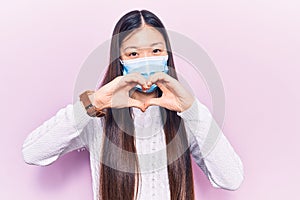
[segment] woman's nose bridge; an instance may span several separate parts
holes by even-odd
[[[150,57],[152,52],[151,49],[152,48],[145,48],[141,49],[142,51],[141,56],[144,57]]]

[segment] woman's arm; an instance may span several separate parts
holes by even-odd
[[[199,102],[200,101],[196,98],[191,107],[182,112],[176,112],[184,121],[190,146],[191,153],[197,164],[207,176],[213,186],[217,188],[221,188],[229,190],[235,190],[239,188],[244,178],[244,173],[242,161],[229,142],[213,118],[210,112],[206,106]],[[211,132],[210,130],[211,125]]]
[[[94,118],[89,116],[82,102],[78,99],[74,104],[70,104],[58,111],[56,115],[49,119],[27,136],[22,147],[23,158],[26,163],[30,164],[43,166],[51,164],[61,156],[71,151],[85,146],[89,150],[88,144],[92,137],[89,135],[93,134],[94,126],[99,128],[99,124],[102,127]],[[137,100],[128,97],[128,92],[134,85],[139,84],[144,85],[146,81],[145,77],[138,73],[135,73],[124,76],[118,76],[111,81],[100,88],[94,93],[89,96],[91,103],[101,110],[105,108],[114,107],[114,108],[133,107],[144,109],[144,104]],[[113,96],[118,98],[113,100],[112,102]]]
[[[74,104],[70,104],[63,108],[58,111],[55,116],[46,121],[28,135],[23,144],[22,149],[23,159],[27,164],[43,166],[50,165],[61,156],[76,149],[87,147],[88,143],[88,135],[92,134],[93,128],[93,118],[88,115],[81,101],[77,100]]]

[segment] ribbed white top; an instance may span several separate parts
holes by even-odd
[[[85,149],[89,150],[91,167],[93,191],[94,200],[98,200],[100,153],[100,147],[102,139],[103,127],[99,119],[88,116],[81,101],[77,100],[74,104],[70,104],[65,107],[60,109],[53,117],[46,121],[28,135],[24,142],[22,150],[24,161],[29,164],[43,166],[49,165],[63,155],[74,150],[80,151]],[[183,119],[188,138],[189,147],[193,158],[197,164],[206,175],[213,187],[234,190],[238,189],[243,181],[244,177],[244,173],[242,161],[220,129],[218,137],[214,137],[209,130],[210,125],[216,125],[208,108],[195,98],[193,105],[188,109],[181,113],[177,112],[177,115]],[[170,195],[167,168],[167,163],[165,137],[163,127],[163,121],[160,114],[159,106],[150,106],[145,112],[141,112],[138,108],[133,108],[133,113],[135,129],[135,139],[137,151],[139,159],[139,165],[142,172],[138,199],[143,200],[155,199],[159,200],[163,199],[166,200],[170,199]]]

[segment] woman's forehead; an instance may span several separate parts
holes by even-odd
[[[145,26],[145,27],[135,31],[127,36],[123,41],[121,45],[121,50],[124,50],[130,47],[136,48],[140,48],[149,47],[156,45],[165,46],[165,42],[163,36],[159,31],[152,27]]]

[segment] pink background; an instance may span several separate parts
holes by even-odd
[[[70,199],[75,200],[92,199],[92,191],[88,152],[71,152],[47,167],[30,166],[24,163],[21,152],[21,147],[26,136],[43,122],[55,114],[58,109],[72,102],[74,85],[82,64],[87,57],[97,46],[110,37],[115,24],[122,15],[133,9],[147,9],[157,14],[168,28],[186,35],[203,47],[214,62],[222,78],[226,96],[226,113],[223,128],[225,134],[243,161],[245,169],[245,179],[238,191],[229,191],[213,188],[200,170],[194,163],[195,184],[197,199],[213,200],[217,199],[228,200],[296,199],[300,176],[300,162],[296,154],[299,150],[299,123],[300,101],[299,86],[300,62],[299,58],[300,46],[300,4],[298,0],[222,1],[182,1],[181,3],[152,1],[76,1],[72,0],[56,1],[11,1],[2,2],[0,8],[0,78],[2,115],[1,120],[1,136],[0,199],[63,200]],[[203,98],[202,102],[210,106],[210,98]]]

